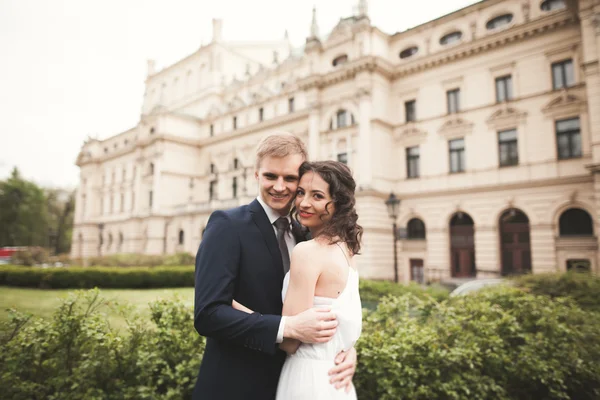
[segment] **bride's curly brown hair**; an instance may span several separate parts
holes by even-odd
[[[320,161],[318,162],[304,162],[299,169],[299,173],[300,179],[306,172],[313,172],[319,175],[323,180],[329,184],[329,192],[332,199],[326,206],[325,209],[329,214],[329,205],[333,203],[335,208],[333,214],[329,220],[325,222],[324,228],[319,235],[329,239],[330,243],[345,242],[353,255],[359,254],[361,247],[361,240],[363,232],[363,228],[357,223],[358,217],[355,207],[356,203],[355,196],[355,192],[356,184],[352,176],[350,169],[343,163],[335,161]],[[292,210],[292,214],[298,222],[298,211],[295,205]]]

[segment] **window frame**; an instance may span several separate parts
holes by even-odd
[[[565,160],[581,158],[583,155],[582,141],[581,134],[581,121],[579,116],[576,117],[564,118],[565,119],[555,120],[555,130],[557,149],[557,160]],[[568,149],[569,155],[567,156],[561,156],[559,136],[567,136],[569,145]],[[579,126],[577,129],[571,128],[573,129],[564,130],[559,132],[559,123],[568,121],[577,120]],[[577,137],[579,141],[579,154],[574,154],[573,137]]]
[[[553,90],[558,90],[575,86],[576,83],[575,78],[575,67],[574,63],[573,58],[569,58],[554,62],[551,64],[552,86]],[[560,73],[562,82],[561,86],[558,86],[555,74],[555,68],[560,68]],[[567,68],[564,66],[570,64],[571,68],[571,82],[567,82],[569,77],[567,73]]]
[[[518,133],[517,129],[507,129],[497,132],[498,148],[498,157],[499,167],[505,167],[516,166],[519,164],[518,141]],[[514,148],[516,153],[516,158],[509,158],[508,162],[503,162],[501,154],[502,154],[502,148],[507,148],[508,155],[510,152],[510,148]],[[502,139],[501,136],[503,134],[512,133],[513,131],[515,135],[514,139]]]
[[[412,99],[404,102],[405,114],[405,122],[407,123],[416,121],[417,117],[416,116],[416,99]]]
[[[460,92],[461,92],[460,88],[454,88],[456,89],[451,89],[446,91],[447,107],[447,114],[455,114],[460,112]],[[451,104],[452,105],[453,104],[451,100],[454,96],[455,106],[455,110],[452,110]]]
[[[452,174],[461,173],[466,171],[466,146],[465,142],[464,138],[465,137],[461,138],[452,139],[448,141],[449,159],[449,172]],[[458,154],[458,169],[453,171],[452,162],[452,154],[454,153]],[[462,148],[452,148],[452,143],[457,143],[455,142],[462,141]]]
[[[420,146],[412,146],[405,149],[406,165],[406,179],[416,179],[420,177]],[[417,153],[418,154],[414,154],[415,148]],[[414,168],[411,168],[411,164]],[[410,153],[413,152],[413,154]]]
[[[513,91],[512,74],[500,76],[495,78],[496,103],[500,103],[510,101],[512,101],[514,97]],[[501,87],[503,88],[504,92],[503,98],[501,98],[499,88]]]

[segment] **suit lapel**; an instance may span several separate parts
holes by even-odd
[[[249,207],[253,220],[260,231],[266,243],[268,249],[272,256],[277,273],[281,280],[283,280],[283,265],[281,253],[277,241],[273,226],[271,224],[264,210],[258,201],[255,199],[249,206]]]
[[[307,237],[310,233],[309,231],[292,218],[292,233],[295,239],[296,243],[299,243],[304,241],[309,240]]]

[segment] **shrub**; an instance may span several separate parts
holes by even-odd
[[[166,267],[135,267],[127,268],[99,267],[27,268],[15,266],[0,266],[0,285],[49,289],[90,288],[153,288],[194,287],[194,266]]]
[[[50,258],[50,254],[48,250],[42,247],[37,246],[34,246],[15,252],[11,258],[12,262],[19,265],[32,266],[38,264],[42,264],[48,262]]]
[[[99,257],[92,257],[87,259],[88,266],[114,266],[125,267],[140,266],[151,267],[165,265],[165,266],[184,265],[194,265],[195,257],[187,253],[175,253],[177,254],[165,255],[126,254],[117,254]]]
[[[4,398],[17,400],[34,399],[177,399],[190,398],[206,341],[192,329],[192,310],[180,301],[158,301],[150,305],[152,326],[125,311],[129,324],[127,334],[121,335],[111,329],[102,313],[103,308],[110,306],[96,290],[85,293],[78,293],[63,302],[50,321],[35,320],[27,323],[28,317],[13,311],[11,315],[12,328],[0,340],[0,383]]]
[[[600,312],[600,277],[598,276],[580,272],[569,272],[567,273],[561,273],[526,275],[514,279],[516,286],[520,287],[532,293],[540,295],[545,295],[553,298],[564,297],[568,297],[575,301],[581,308],[592,311]]]
[[[494,288],[476,294],[455,298],[439,303],[432,298],[420,298],[410,293],[400,297],[387,296],[365,319],[363,333],[357,345],[359,364],[354,380],[360,400],[381,399],[596,399],[600,397],[600,315],[583,310],[569,299],[534,295],[515,288]],[[103,308],[113,306],[101,298],[97,290],[79,292],[63,302],[51,320],[42,321],[12,311],[10,325],[0,337],[0,383],[4,399],[190,399],[206,341],[194,331],[192,309],[181,302],[160,300],[151,304],[151,324],[121,308],[129,327],[124,334],[114,331],[105,320]]]
[[[529,399],[597,399],[600,395],[600,326],[600,316],[583,310],[567,299],[552,300],[547,297],[533,295],[514,288],[497,288],[472,295],[454,298],[442,303],[420,299],[411,294],[400,297],[388,297],[382,301],[376,311],[365,317],[364,332],[357,344],[359,359],[355,380],[359,398],[364,399]]]
[[[434,285],[424,287],[416,283],[412,282],[408,284],[398,284],[390,281],[372,280],[364,280],[360,279],[360,290],[361,300],[364,302],[377,302],[384,297],[388,295],[399,296],[409,293],[411,293],[420,298],[426,298],[431,297],[439,301],[446,300],[449,296],[449,291],[441,286]]]

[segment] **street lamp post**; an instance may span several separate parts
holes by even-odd
[[[385,202],[389,216],[393,222],[393,239],[394,261],[394,280],[397,284],[399,279],[398,274],[397,251],[397,230],[396,219],[397,219],[400,201],[391,191],[389,198]]]

